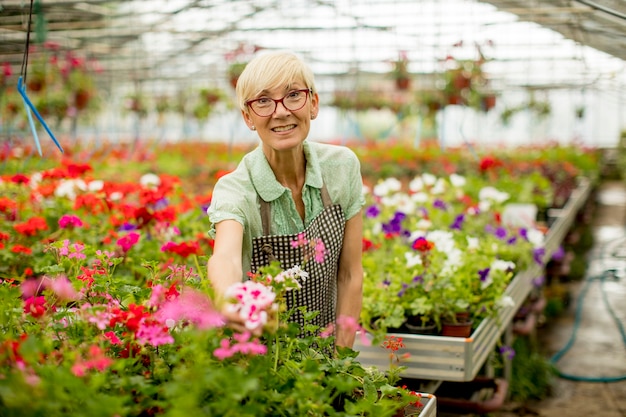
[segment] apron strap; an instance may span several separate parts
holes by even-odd
[[[266,236],[270,235],[271,215],[270,204],[261,198],[259,196],[260,207],[260,211],[262,223],[263,231],[263,235]]]
[[[327,189],[325,183],[322,184],[321,193],[322,200],[325,208],[330,206],[333,204]]]

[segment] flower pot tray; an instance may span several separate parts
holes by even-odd
[[[408,357],[399,364],[405,367],[400,376],[407,378],[441,381],[472,381],[476,376],[488,357],[494,350],[497,342],[504,331],[511,323],[515,314],[526,299],[533,287],[533,281],[544,274],[543,267],[535,264],[514,276],[504,293],[512,299],[513,303],[501,309],[497,318],[483,320],[468,338],[432,335],[394,334],[403,338],[404,347],[396,352],[399,358],[408,353]],[[579,187],[573,191],[566,205],[561,209],[558,217],[547,233],[544,245],[547,260],[561,243],[576,216],[588,197],[591,187],[589,181],[582,181]],[[370,346],[364,346],[357,337],[354,347],[359,353],[358,359],[365,366],[375,366],[383,371],[389,367],[389,352],[381,346],[370,343]],[[373,336],[368,334],[367,336],[372,342]]]
[[[496,411],[501,408],[505,401],[508,389],[508,384],[506,380],[479,377],[470,382],[444,382],[437,391],[439,410],[444,412],[461,413],[469,413],[484,414]]]
[[[419,417],[437,417],[437,401],[435,396],[431,394],[420,393],[421,397],[420,401],[423,407],[416,407],[411,405],[407,406],[404,410],[404,416],[415,416],[419,415]]]

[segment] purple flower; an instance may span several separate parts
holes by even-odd
[[[439,199],[436,199],[433,203],[433,207],[436,208],[443,210],[445,210],[447,209],[447,205],[446,204],[443,200]]]
[[[552,254],[551,259],[556,261],[560,261],[564,259],[565,255],[565,251],[563,247],[561,246],[559,246],[557,250]]]
[[[134,225],[130,223],[124,223],[119,227],[118,231],[130,231],[135,230],[137,229],[136,225]]]
[[[397,293],[398,297],[402,297],[405,293],[408,288],[408,285],[405,283],[402,284],[402,289]]]
[[[380,213],[381,211],[379,207],[375,205],[372,205],[367,208],[365,213],[367,218],[373,218],[377,217]]]
[[[401,212],[396,212],[391,220],[387,223],[382,223],[382,230],[387,234],[391,234],[398,235],[404,232],[402,226],[402,222],[407,215]]]
[[[165,208],[169,206],[169,202],[167,198],[160,198],[153,204],[153,208],[156,210],[160,210]]]
[[[464,214],[460,214],[458,215],[457,215],[453,223],[450,227],[452,229],[457,230],[461,230],[463,222],[464,222],[465,216]]]
[[[505,239],[507,235],[507,231],[506,230],[504,227],[497,227],[494,232],[494,235],[498,238],[502,240],[504,240]]]
[[[516,243],[517,239],[517,237],[513,236],[511,237],[507,240],[507,244],[510,245],[514,245]]]
[[[536,277],[532,282],[533,286],[537,288],[541,287],[544,284],[545,280],[545,276],[541,275],[543,276]]]
[[[412,279],[412,283],[418,284],[422,284],[424,280],[423,275],[420,275],[422,274],[416,276]]]
[[[478,272],[480,279],[481,282],[485,282],[489,274],[490,270],[490,268],[488,267],[486,268],[478,271]]]
[[[501,346],[499,350],[502,355],[506,358],[510,360],[512,360],[514,357],[516,352],[515,351],[511,346],[504,345],[502,346]]]
[[[528,230],[525,228],[520,228],[518,234],[519,232],[519,236],[523,238],[524,240],[528,241]]]
[[[541,266],[543,266],[543,258],[545,254],[545,249],[542,247],[538,247],[540,248],[535,248],[533,251],[533,259],[535,263]]]

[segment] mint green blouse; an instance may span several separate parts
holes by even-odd
[[[305,209],[304,223],[298,213],[289,189],[280,184],[276,179],[260,146],[244,156],[236,169],[218,180],[213,191],[211,203],[207,211],[211,223],[210,236],[215,237],[215,224],[225,220],[237,220],[244,228],[242,255],[244,279],[250,267],[253,238],[263,234],[258,196],[270,203],[272,220],[271,233],[275,235],[294,234],[303,231],[309,224],[324,208],[321,197],[321,186],[325,183],[333,203],[341,206],[347,221],[359,212],[365,203],[362,187],[362,180],[359,161],[353,151],[343,146],[304,141],[304,148],[307,164],[303,198]]]

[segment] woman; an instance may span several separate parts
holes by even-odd
[[[208,264],[208,274],[218,298],[234,283],[245,280],[249,271],[253,271],[277,258],[285,269],[302,264],[298,250],[289,244],[304,232],[308,240],[321,239],[327,249],[324,263],[307,262],[306,268],[310,276],[296,293],[296,305],[306,305],[308,311],[320,311],[313,324],[324,328],[343,315],[358,321],[362,298],[362,221],[361,210],[364,204],[359,160],[352,151],[344,147],[307,141],[311,122],[319,112],[319,99],[311,70],[294,54],[283,52],[260,54],[248,64],[237,82],[236,93],[244,122],[252,130],[257,132],[261,141],[260,146],[245,156],[234,171],[220,178],[214,187],[212,201],[208,211],[212,225],[211,234],[215,240],[214,250]],[[354,329],[339,326],[336,331],[336,346],[352,347],[355,335]],[[242,324],[235,315],[226,315],[232,326],[241,329]],[[302,324],[302,317],[297,315],[292,319]]]

